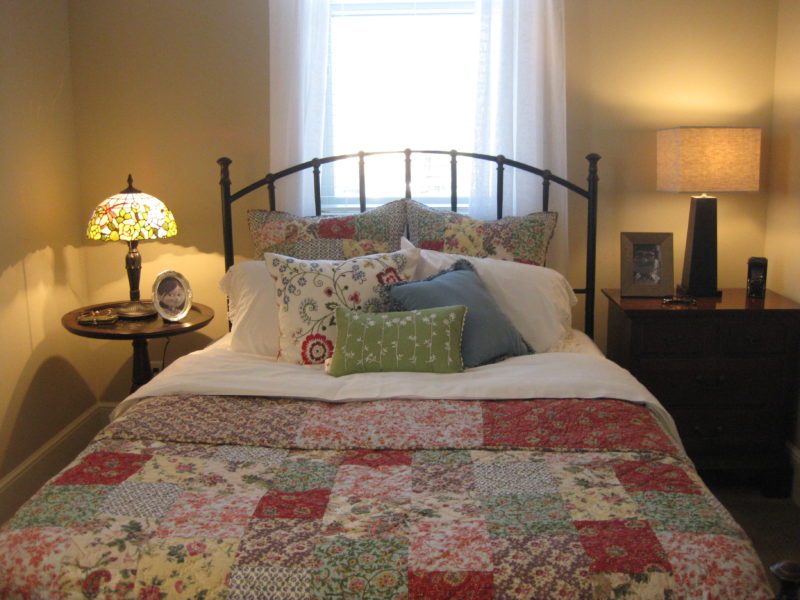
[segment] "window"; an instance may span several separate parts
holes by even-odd
[[[371,1],[341,0],[331,2],[329,64],[326,116],[324,127],[324,151],[326,155],[347,154],[362,150],[401,150],[405,148],[473,151],[475,147],[475,113],[479,36],[475,0],[375,0]],[[448,157],[414,155],[412,170],[412,196],[433,206],[449,206],[450,189]],[[323,173],[323,212],[330,213],[355,211],[358,204],[358,170],[357,159],[329,166]],[[403,196],[404,188],[403,155],[367,158],[366,182],[368,200],[378,203]],[[459,190],[468,195],[471,183],[471,160],[459,161]]]

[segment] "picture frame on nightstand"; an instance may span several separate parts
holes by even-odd
[[[621,277],[620,292],[622,297],[663,297],[672,296],[674,291],[673,248],[673,233],[623,232],[620,234],[621,254]]]

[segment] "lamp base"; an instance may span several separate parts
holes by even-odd
[[[722,294],[717,288],[717,198],[704,195],[691,197],[691,202],[686,247],[681,284],[678,288],[681,294],[693,297],[718,297]]]
[[[148,318],[153,316],[157,313],[151,301],[131,301],[115,308],[116,312],[120,318],[132,320]]]

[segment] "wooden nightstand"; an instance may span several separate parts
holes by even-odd
[[[152,376],[147,344],[148,338],[165,337],[182,334],[197,330],[208,324],[214,318],[214,311],[210,307],[194,302],[187,316],[179,321],[167,321],[156,315],[147,318],[131,320],[120,319],[110,324],[83,324],[78,322],[79,316],[84,313],[112,308],[130,301],[98,304],[84,307],[69,312],[62,317],[62,323],[66,329],[77,335],[94,338],[124,340],[132,340],[133,350],[133,367],[131,392],[150,380]]]
[[[796,415],[800,334],[800,305],[769,290],[764,300],[747,299],[745,289],[724,289],[721,298],[700,298],[695,306],[664,306],[660,298],[622,298],[618,289],[603,289],[609,301],[608,326],[608,357],[629,370],[661,401],[674,418],[689,456],[700,470],[728,470],[763,474],[763,490],[768,495],[789,495],[792,469],[786,444],[793,434]]]

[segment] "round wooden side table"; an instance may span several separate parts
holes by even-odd
[[[122,301],[118,302],[104,303],[82,307],[69,312],[62,317],[62,323],[69,332],[85,337],[118,340],[132,340],[133,350],[133,367],[131,393],[150,380],[152,375],[147,342],[148,338],[168,337],[188,333],[206,326],[214,317],[213,309],[203,304],[193,303],[187,316],[176,322],[167,321],[157,315],[141,319],[118,319],[112,323],[104,324],[99,320],[95,323],[78,322],[81,315],[95,311],[102,311],[126,304],[131,301]]]

